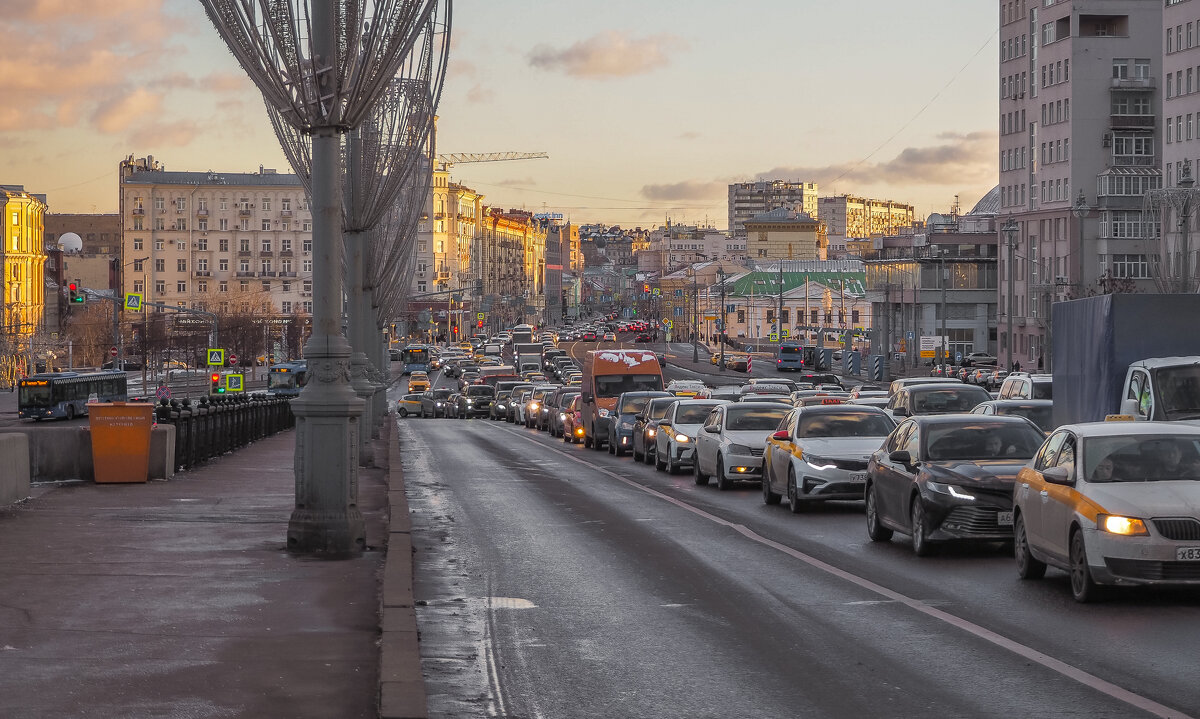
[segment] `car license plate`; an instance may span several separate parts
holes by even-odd
[[[1176,549],[1176,559],[1179,561],[1200,561],[1200,547],[1181,547]]]
[[[1014,511],[1001,511],[997,513],[997,524],[1003,526],[1012,526],[1014,522]]]
[[[851,482],[856,483],[865,483],[867,476],[867,472],[852,472],[849,478]]]

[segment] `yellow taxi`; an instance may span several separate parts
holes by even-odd
[[[403,395],[397,402],[397,413],[401,418],[405,418],[411,414],[419,415],[421,407],[421,393]]]
[[[1108,422],[1060,426],[1047,438],[1031,462],[1018,473],[1014,491],[1014,546],[1018,575],[1027,580],[1041,579],[1050,565],[1068,572],[1074,600],[1087,603],[1099,597],[1104,585],[1200,585],[1200,428],[1185,422]]]
[[[427,373],[419,371],[413,371],[408,382],[408,391],[411,393],[417,393],[426,391],[430,389],[430,382]]]
[[[457,348],[469,354],[474,354],[474,347],[471,342],[464,341],[457,344]]]

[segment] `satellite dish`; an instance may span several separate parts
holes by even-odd
[[[78,234],[71,232],[67,232],[59,237],[59,245],[63,252],[80,252],[83,247],[83,242],[81,238]]]

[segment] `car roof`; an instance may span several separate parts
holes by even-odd
[[[620,395],[623,397],[654,397],[654,398],[674,396],[667,392],[659,390],[643,390],[639,391],[635,391],[625,392]]]
[[[795,408],[804,414],[844,413],[848,411],[855,413],[868,414],[880,414],[888,417],[887,412],[877,407],[867,405],[842,403],[835,405],[810,405]]]
[[[714,406],[727,403],[726,400],[716,399],[707,399],[681,399],[677,402],[682,406],[688,406],[705,405]]]
[[[997,399],[979,403],[981,404],[976,406],[1011,407],[1053,407],[1053,400],[1047,399]]]
[[[946,391],[960,387],[972,392],[987,392],[981,386],[964,383],[954,380],[956,386],[949,386],[949,383],[924,383],[904,386],[904,390],[921,392],[930,391]]]
[[[1103,436],[1166,435],[1195,436],[1200,434],[1200,426],[1186,422],[1120,421],[1082,423],[1059,426],[1056,430],[1069,430],[1083,437]]]
[[[923,425],[936,424],[970,424],[982,422],[989,422],[1031,424],[1028,419],[1017,415],[981,415],[963,412],[956,413],[933,415],[915,415],[905,419],[918,422]]]

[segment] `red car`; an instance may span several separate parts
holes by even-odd
[[[652,342],[652,337],[648,334],[641,334],[636,337],[636,342]]]
[[[581,396],[577,395],[572,400],[564,411],[565,416],[562,421],[562,437],[564,442],[571,443],[579,443],[583,441],[584,433],[581,410]]]

